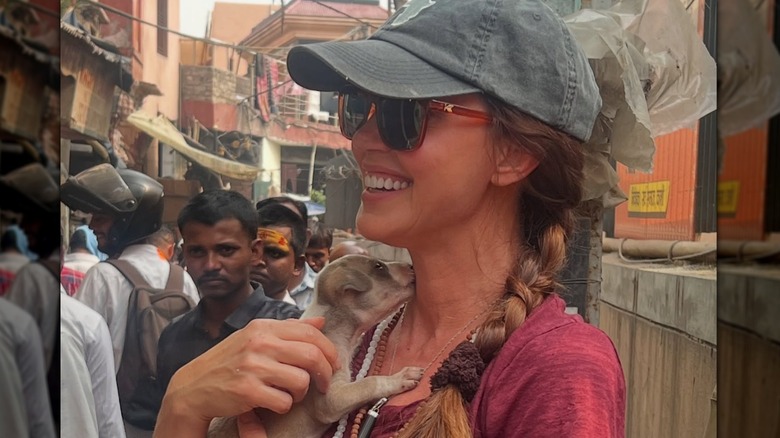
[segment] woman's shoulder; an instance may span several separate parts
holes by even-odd
[[[547,361],[560,365],[566,362],[616,362],[618,358],[614,345],[608,335],[598,328],[583,321],[582,316],[565,313],[565,303],[558,295],[551,295],[531,314],[523,325],[512,334],[496,358],[497,364],[504,363],[505,365],[514,364],[519,359],[531,366],[537,363],[541,366],[551,365]]]
[[[621,365],[614,344],[603,331],[583,321],[580,316],[565,314],[563,301],[558,296],[551,296],[514,332],[485,371],[472,408],[476,427],[482,437],[550,436],[615,437],[622,436],[625,404],[625,382]]]

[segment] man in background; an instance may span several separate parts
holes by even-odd
[[[0,207],[22,214],[20,225],[29,241],[30,250],[38,255],[39,259],[22,267],[18,272],[5,298],[28,312],[36,323],[43,347],[44,361],[55,428],[59,426],[59,382],[60,376],[59,349],[60,269],[60,213],[56,171],[46,168],[39,163],[32,163],[16,169],[0,178]]]
[[[303,269],[291,276],[288,286],[289,293],[300,309],[304,310],[311,304],[317,274],[308,264],[304,263]],[[306,239],[304,243],[305,248],[313,232],[307,227],[309,221],[308,210],[305,203],[285,196],[278,196],[269,198],[259,201],[256,205],[258,211],[264,206],[272,204],[279,204],[288,208],[299,216],[303,222],[306,229]]]
[[[128,169],[115,169],[108,164],[101,164],[69,178],[61,187],[60,194],[62,201],[72,209],[92,214],[89,226],[95,233],[101,251],[135,269],[150,287],[160,290],[165,289],[171,274],[183,275],[181,292],[196,304],[199,299],[197,288],[188,274],[180,270],[174,271],[166,258],[161,255],[157,247],[147,242],[147,238],[158,231],[162,225],[163,205],[163,186],[148,175]],[[111,337],[121,405],[127,437],[152,436],[146,431],[140,430],[126,420],[138,414],[133,411],[132,402],[138,395],[137,386],[141,383],[133,377],[139,371],[131,366],[123,368],[123,354],[129,335],[133,346],[145,344],[147,340],[142,332],[127,333],[130,295],[136,287],[117,267],[102,261],[89,270],[75,297],[101,315],[107,323]],[[127,357],[130,362],[139,358]]]
[[[314,272],[319,273],[329,261],[330,255],[330,251],[333,241],[333,234],[332,230],[320,222],[316,222],[313,227],[306,251],[305,250],[307,264]]]
[[[174,233],[167,225],[162,225],[159,230],[148,237],[146,242],[153,245],[158,248],[159,255],[170,262],[174,261],[176,243]]]
[[[253,269],[253,280],[262,284],[266,295],[272,298],[297,305],[291,296],[288,287],[293,276],[299,275],[306,265],[304,255],[306,236],[306,226],[302,219],[290,209],[280,204],[272,204],[261,208],[257,213],[259,220],[258,236],[263,246],[263,255],[260,261]]]
[[[253,288],[250,282],[252,260],[261,258],[261,243],[257,240],[258,216],[250,201],[237,192],[218,190],[212,190],[200,194],[191,199],[179,214],[178,225],[183,237],[183,255],[190,274],[197,285],[202,298],[196,308],[181,317],[166,328],[160,338],[158,349],[157,387],[153,389],[153,395],[149,409],[150,415],[143,426],[151,431],[154,427],[164,394],[173,375],[179,369],[255,319],[267,318],[281,320],[300,317],[301,312],[295,305],[267,297],[262,287]]]
[[[30,258],[23,253],[27,250],[27,239],[22,230],[16,225],[12,225],[5,231],[0,239],[0,297],[4,295],[10,289],[17,272],[25,265],[30,262]]]
[[[68,296],[73,296],[76,292],[82,283],[86,273],[89,269],[100,261],[100,259],[97,254],[97,239],[92,231],[87,226],[80,226],[74,232],[70,239],[69,252],[63,257],[63,266],[60,273],[60,281]]]

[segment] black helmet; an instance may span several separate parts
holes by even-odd
[[[156,232],[162,226],[163,204],[163,188],[161,184],[147,175],[130,169],[115,169],[110,164],[104,163],[86,170],[68,179],[61,187],[60,198],[70,208],[88,213],[100,213],[112,216],[114,220],[107,237],[108,241],[106,251],[115,252]]]
[[[0,200],[0,208],[22,213],[35,215],[57,213],[59,212],[59,193],[55,177],[52,172],[39,163],[32,163],[13,170],[0,178],[0,191],[3,195]]]

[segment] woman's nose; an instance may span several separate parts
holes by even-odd
[[[353,152],[356,156],[356,157],[369,150],[389,150],[383,143],[378,130],[378,126],[376,121],[376,117],[372,117],[353,135],[352,146]]]

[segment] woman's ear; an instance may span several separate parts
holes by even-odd
[[[514,145],[503,145],[498,148],[498,152],[496,156],[496,167],[493,175],[491,181],[494,185],[502,187],[511,185],[523,180],[535,170],[539,164],[539,160],[526,151]]]

